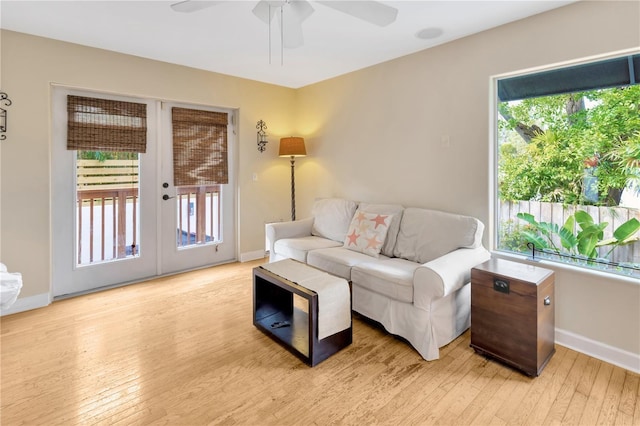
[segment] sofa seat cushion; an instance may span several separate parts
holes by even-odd
[[[307,257],[307,263],[312,266],[316,267],[333,275],[341,277],[351,281],[351,269],[356,265],[371,262],[378,262],[384,259],[389,259],[385,256],[381,256],[377,258],[373,258],[368,255],[350,250],[343,247],[338,247],[315,250],[311,251]]]
[[[280,256],[297,260],[306,264],[308,252],[311,250],[321,249],[331,247],[337,247],[342,246],[342,243],[327,239],[315,236],[305,236],[307,237],[292,238],[288,238],[277,240],[274,245],[274,250],[276,254]]]
[[[421,265],[404,259],[394,258],[387,258],[387,259],[369,263],[365,265],[357,265],[352,268],[352,280],[353,284],[398,301],[408,303],[413,303],[413,279],[415,270]]]

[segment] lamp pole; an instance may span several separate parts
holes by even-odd
[[[295,157],[291,155],[290,159],[291,163],[291,215],[292,221],[296,220],[295,197],[295,175],[294,171],[295,163]]]
[[[279,156],[282,157],[290,156],[291,170],[291,220],[296,221],[295,194],[295,156],[306,156],[306,149],[304,143],[304,139],[300,137],[286,137],[280,139]]]

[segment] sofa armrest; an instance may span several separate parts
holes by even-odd
[[[423,308],[428,308],[433,298],[441,298],[450,294],[470,282],[470,274],[473,267],[490,259],[490,253],[483,246],[471,249],[465,248],[458,249],[422,265],[414,271],[414,305]]]
[[[274,245],[277,240],[287,238],[291,238],[311,236],[312,228],[315,219],[311,217],[295,221],[291,221],[266,224],[266,236],[269,242],[269,248],[272,254],[274,252]]]

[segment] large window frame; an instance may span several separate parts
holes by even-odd
[[[631,84],[640,84],[640,52],[636,49],[630,49],[596,57],[592,57],[528,69],[494,76],[491,78],[490,93],[491,104],[489,118],[491,123],[490,132],[489,184],[491,201],[490,206],[490,218],[493,228],[489,236],[491,250],[500,255],[523,257],[533,260],[540,260],[570,267],[577,267],[587,272],[604,273],[610,276],[618,275],[638,277],[640,273],[638,269],[623,272],[612,270],[602,270],[595,268],[593,262],[575,262],[575,259],[565,260],[560,256],[555,258],[535,259],[531,253],[516,252],[499,248],[501,225],[499,182],[499,128],[498,124],[500,117],[498,110],[499,105],[505,95],[505,85],[500,83],[505,81],[514,82],[522,81],[535,82],[535,76],[560,76],[566,79],[567,70],[578,69],[576,70],[588,69],[591,65],[620,61],[621,58],[628,59]],[[606,82],[602,82],[602,88],[619,86],[617,81]],[[541,95],[566,93],[552,87],[549,93]],[[540,96],[540,93],[532,93],[531,97]],[[609,75],[603,79],[611,79]]]

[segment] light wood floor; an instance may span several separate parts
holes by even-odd
[[[615,424],[640,425],[640,376],[560,346],[540,377],[532,379],[478,355],[470,348],[468,331],[441,351],[441,360],[426,363],[409,345],[358,319],[354,320],[354,344],[311,369],[252,326],[252,268],[261,261],[216,267],[53,303],[50,307],[5,317],[1,321],[1,425],[92,425],[171,424],[180,425],[222,424],[249,425],[404,424],[503,425],[562,423],[576,425]]]

